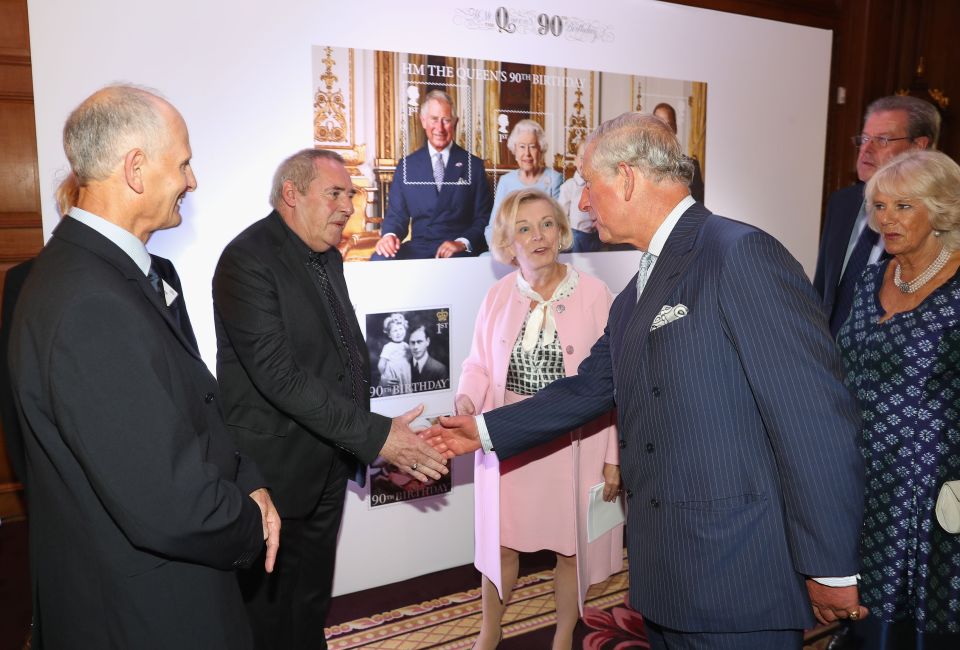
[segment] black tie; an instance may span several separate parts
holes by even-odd
[[[365,389],[362,373],[363,367],[358,346],[351,333],[344,308],[333,287],[327,271],[325,260],[322,253],[310,253],[308,264],[316,274],[323,294],[334,316],[335,323],[341,344],[347,352],[350,369],[352,389],[352,398],[355,404],[359,406]]]
[[[865,224],[848,261],[837,290],[830,321],[831,334],[835,338],[849,315],[852,305],[855,286],[868,262],[872,250],[879,239],[879,234]]]

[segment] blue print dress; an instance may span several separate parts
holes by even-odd
[[[861,599],[877,623],[913,623],[920,645],[924,636],[960,633],[960,536],[947,534],[936,521],[934,511],[938,491],[945,481],[960,478],[960,272],[939,287],[914,310],[897,314],[879,323],[884,312],[878,296],[887,262],[866,268],[858,284],[850,317],[837,335],[846,371],[845,381],[858,398],[864,421],[859,445],[866,461],[866,493],[864,521],[861,536]]]

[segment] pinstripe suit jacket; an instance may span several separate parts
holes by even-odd
[[[862,516],[863,466],[855,441],[860,421],[854,400],[841,382],[839,359],[816,296],[801,267],[775,239],[753,227],[714,215],[698,203],[685,212],[669,237],[638,304],[633,279],[613,304],[607,328],[575,376],[560,380],[525,402],[488,413],[484,417],[501,460],[617,405],[622,472],[628,507],[627,529],[632,606],[658,624],[690,632],[729,632],[810,627],[813,621],[804,582],[805,576],[842,576],[857,573],[857,537]],[[651,332],[651,325],[662,306],[680,304],[688,307],[688,315]]]

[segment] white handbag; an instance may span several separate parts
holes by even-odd
[[[950,533],[956,534],[960,534],[960,480],[946,481],[940,489],[935,509],[937,520],[943,529]]]

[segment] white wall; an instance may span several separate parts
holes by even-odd
[[[656,2],[616,0],[593,4],[561,0],[541,5],[547,13],[578,17],[606,28],[610,39],[594,42],[470,28],[465,8],[443,2],[391,3],[364,0],[336,3],[307,0],[206,0],[165,0],[156,4],[114,0],[29,0],[37,131],[45,233],[50,234],[57,220],[51,192],[66,166],[60,143],[61,126],[70,110],[96,88],[114,81],[131,81],[157,88],[181,110],[190,128],[199,190],[184,201],[182,227],[153,236],[151,250],[174,260],[184,280],[186,298],[205,359],[213,367],[216,352],[208,287],[221,248],[246,225],[266,215],[268,186],[276,164],[289,153],[312,144],[311,45],[323,45],[441,54],[708,82],[706,203],[715,211],[760,226],[780,238],[811,272],[815,261],[823,165],[831,36],[829,32]],[[472,559],[472,491],[469,462],[458,462],[453,493],[441,498],[368,510],[359,491],[348,494],[335,591],[344,593],[468,562]],[[500,272],[486,260],[445,261],[442,275],[428,261],[393,265],[386,283],[381,265],[357,264],[348,267],[348,278],[359,314],[434,305],[450,305],[454,375],[463,357],[477,306],[490,281]],[[623,252],[576,261],[582,269],[598,273],[616,292],[633,272],[635,255]],[[449,410],[453,393],[429,393],[428,413]],[[413,398],[386,399],[380,408],[397,412]],[[500,5],[482,0],[471,6],[492,13]],[[398,293],[397,287],[410,287],[410,299]]]

